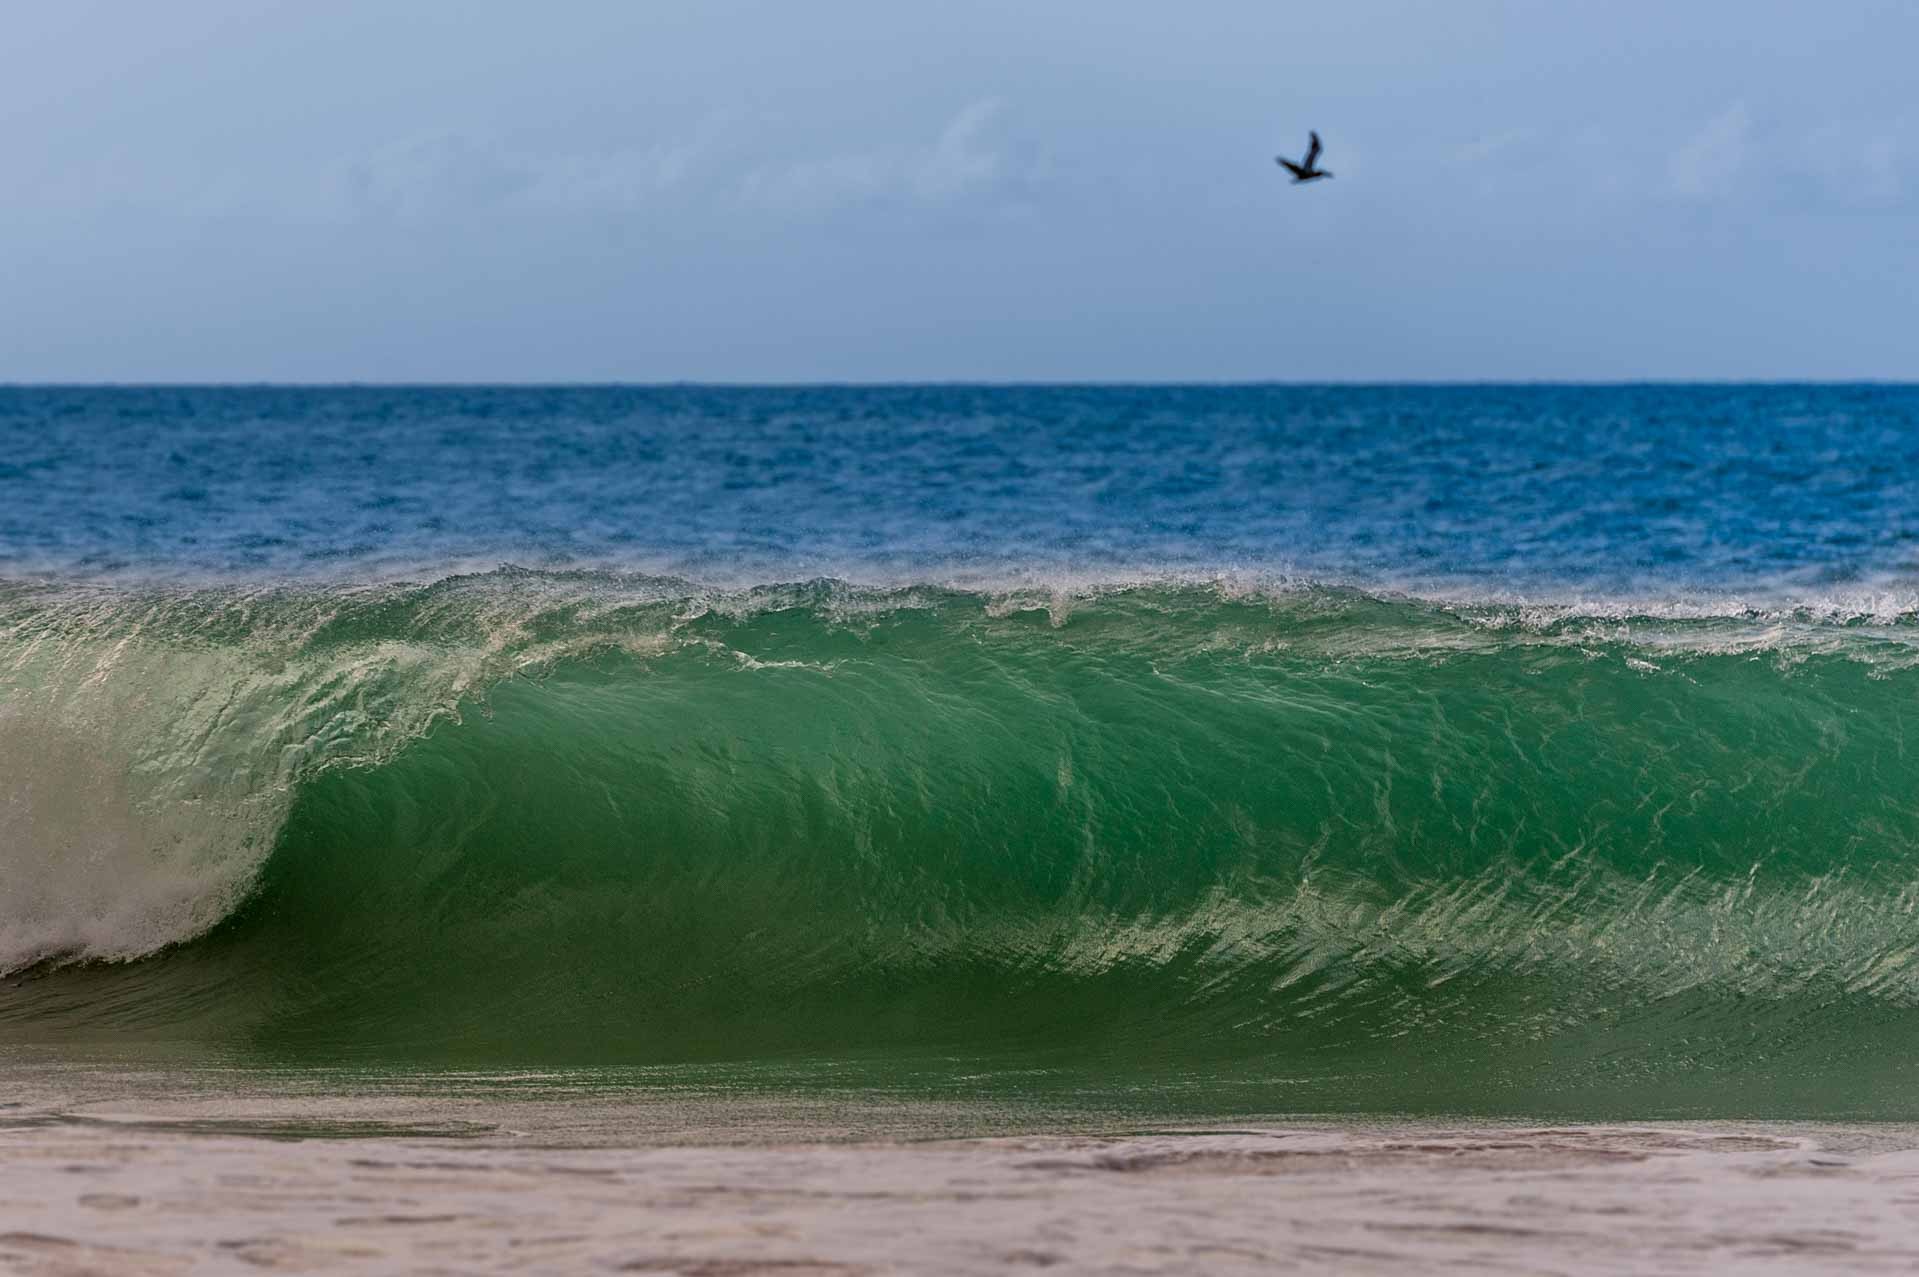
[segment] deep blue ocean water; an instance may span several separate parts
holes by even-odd
[[[0,389],[0,1048],[315,1064],[748,1070],[876,1085],[1077,1095],[1090,1087],[1220,1109],[1919,1118],[1919,389],[1893,386],[1259,387]]]
[[[858,581],[1239,572],[1288,574],[1375,586],[1434,585],[1628,592],[1824,587],[1894,578],[1919,564],[1919,389],[1895,386],[1389,387],[957,387],[872,388],[0,389],[0,570],[12,576],[368,580],[495,564],[650,571],[734,584],[829,576]]]

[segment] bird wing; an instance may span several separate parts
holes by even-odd
[[[1321,141],[1316,131],[1311,131],[1310,136],[1310,146],[1304,159],[1304,167],[1310,169],[1314,167],[1315,163],[1321,152]]]
[[[1275,157],[1276,163],[1286,169],[1297,179],[1303,179],[1308,170],[1300,165],[1280,157]]]

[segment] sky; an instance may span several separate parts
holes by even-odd
[[[984,0],[952,5],[881,0],[327,0],[68,0],[8,6],[0,57],[0,381],[740,381],[1916,379],[1919,373],[1919,7],[1907,0],[1735,0],[1552,2]],[[1321,132],[1333,181],[1292,187],[1272,156],[1299,156],[1310,127]]]

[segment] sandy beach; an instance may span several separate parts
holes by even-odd
[[[1041,1114],[980,1105],[637,1091],[585,1093],[549,1079],[485,1079],[441,1091],[342,1091],[297,1078],[283,1083],[19,1068],[0,1125],[0,1270],[24,1274],[239,1272],[639,1272],[687,1274],[996,1273],[1029,1268],[1069,1273],[1506,1271],[1527,1272],[1908,1271],[1919,1258],[1919,1132],[1909,1127],[1772,1124],[1521,1125],[1478,1122],[1284,1119],[1122,1128],[1101,1114],[1064,1115],[1047,1134]]]

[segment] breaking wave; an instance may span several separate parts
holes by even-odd
[[[1299,583],[1172,581],[999,590],[812,582],[715,591],[671,579],[501,570],[417,586],[170,590],[0,586],[0,971],[0,1029],[10,1041],[168,1039],[261,1050],[636,1062],[907,1052],[1281,1074],[1323,1106],[1349,1102],[1325,1079],[1362,1077],[1374,1104],[1434,1094],[1470,1074],[1480,1103],[1549,1106],[1553,1086],[1758,1071],[1827,1094],[1835,1067],[1891,1085],[1919,1002],[1919,614],[1896,595],[1817,601],[1432,599]],[[1495,1079],[1526,1078],[1522,1102]]]

